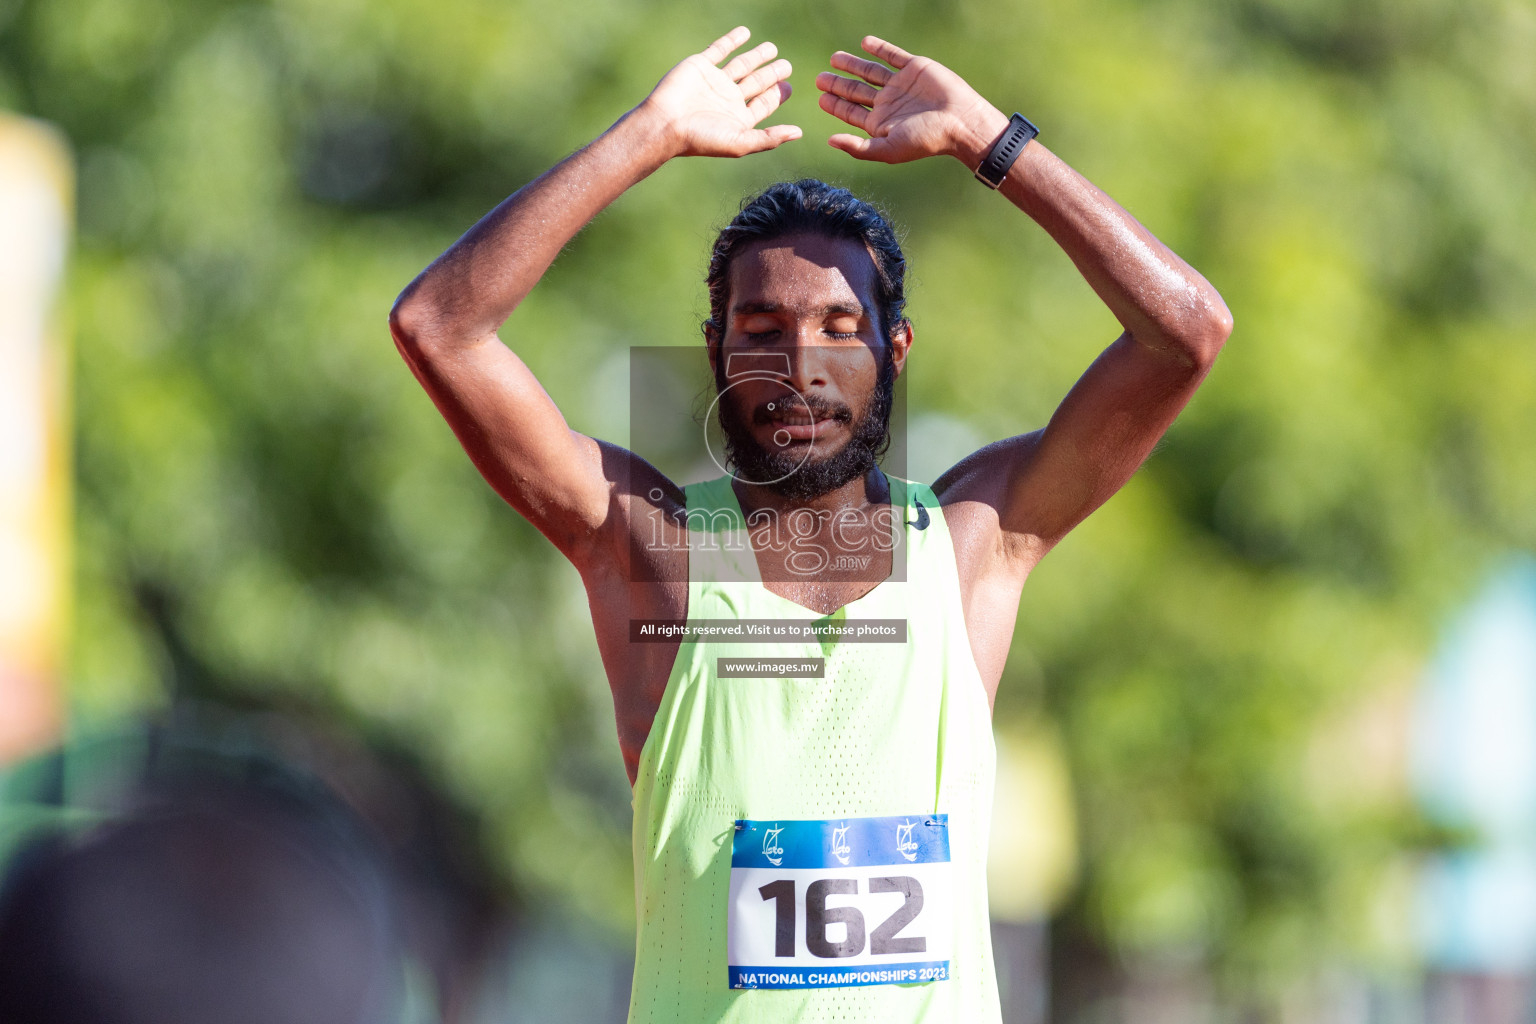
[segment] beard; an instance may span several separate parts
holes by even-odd
[[[874,390],[863,416],[854,423],[852,412],[846,405],[808,394],[797,397],[818,420],[830,418],[852,426],[850,438],[840,449],[819,459],[808,459],[759,444],[748,424],[769,422],[766,406],[744,412],[734,402],[722,401],[718,404],[718,420],[724,436],[724,455],[734,475],[746,482],[761,485],[788,499],[802,501],[819,497],[873,470],[890,445],[889,423],[893,402],[895,374],[893,352],[886,346]],[[723,389],[726,383],[717,375],[717,388]]]

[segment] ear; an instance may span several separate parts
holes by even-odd
[[[915,339],[915,332],[912,324],[909,319],[904,318],[891,333],[889,341],[892,347],[892,356],[895,372],[898,377],[902,373],[908,353]]]
[[[718,370],[717,366],[722,339],[716,326],[712,320],[706,320],[700,325],[704,337],[712,378],[718,379]]]

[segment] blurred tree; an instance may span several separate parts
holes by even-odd
[[[1363,773],[1357,750],[1320,761],[1312,737],[1375,693],[1408,683],[1433,623],[1495,549],[1535,548],[1536,252],[1526,237],[1536,215],[1536,11],[1504,0],[1325,3],[1320,0],[1095,0],[1075,5],[851,3],[669,3],[359,0],[14,0],[0,6],[0,102],[61,125],[79,150],[81,231],[70,291],[78,358],[80,552],[74,707],[86,718],[211,690],[273,700],[296,694],[419,751],[451,791],[484,812],[487,848],[515,883],[626,935],[631,916],[627,791],[611,733],[610,708],[576,575],[482,484],[391,349],[384,319],[395,292],[485,209],[626,110],[671,63],[738,20],[779,43],[802,91],[776,119],[802,124],[808,138],[767,157],[666,166],[578,238],[505,331],[579,428],[622,442],[625,347],[696,340],[705,247],[738,198],[772,179],[816,173],[873,195],[907,225],[919,338],[908,393],[913,410],[950,414],[989,439],[1037,427],[1116,327],[1058,250],[952,166],[857,166],[817,141],[835,127],[807,96],[827,53],[873,30],[956,67],[1002,107],[1027,111],[1053,148],[1126,205],[1224,291],[1238,328],[1211,380],[1143,473],[1041,566],[1027,589],[998,718],[1055,718],[1074,770],[1086,871],[1068,925],[1127,957],[1210,958],[1255,1000],[1324,955],[1378,950],[1368,912],[1402,824],[1392,791],[1348,799]]]

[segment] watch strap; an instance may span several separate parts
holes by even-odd
[[[976,170],[975,177],[988,187],[995,190],[1000,187],[1007,173],[1027,143],[1038,135],[1038,127],[1016,111],[1011,117],[1008,125]]]

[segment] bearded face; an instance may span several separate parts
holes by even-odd
[[[888,445],[894,385],[912,337],[905,320],[892,332],[882,322],[877,297],[877,272],[867,246],[854,239],[798,234],[748,244],[733,260],[728,272],[729,298],[722,324],[714,325],[709,336],[726,457],[738,481],[771,489],[787,498],[801,501],[819,497],[873,470]]]
[[[718,370],[716,384],[723,396],[718,405],[718,420],[724,436],[725,456],[734,475],[743,482],[762,485],[789,499],[803,501],[818,497],[870,472],[889,445],[889,426],[896,373],[891,347],[884,346],[876,383],[857,411],[844,401],[824,397],[815,390],[800,394],[784,383],[764,381],[758,389],[732,388],[722,369]],[[836,449],[822,453],[805,449],[810,440],[790,435],[826,431],[831,424],[849,436]]]

